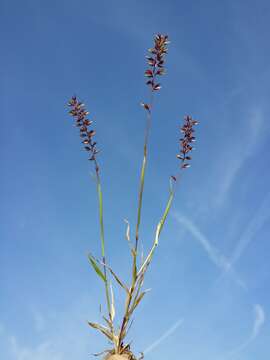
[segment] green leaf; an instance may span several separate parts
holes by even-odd
[[[174,196],[174,192],[170,191],[170,194],[167,205],[166,204],[166,208],[162,217],[160,221],[160,226],[158,234],[158,238],[166,220],[168,214],[170,210]]]
[[[129,292],[128,288],[123,282],[109,266],[106,267],[108,268],[110,272],[113,276],[118,284],[128,293]]]
[[[94,256],[88,255],[88,258],[92,266],[99,277],[106,283],[106,279],[105,276],[97,264],[94,258],[92,257]]]
[[[138,273],[138,278],[142,273],[146,272],[147,269],[152,259],[155,249],[158,245],[160,234],[161,232],[169,212],[171,207],[174,196],[174,192],[170,191],[170,193],[168,201],[164,212],[161,219],[158,224],[156,228],[155,239],[152,247],[148,255],[140,269]]]
[[[112,326],[112,324],[110,319],[108,319],[104,316],[102,316],[102,317],[109,327],[110,329]]]
[[[131,310],[132,310],[132,313],[135,309],[139,304],[143,298],[145,294],[149,291],[151,290],[149,289],[144,291],[136,298],[138,299],[135,299],[134,303]]]
[[[136,234],[136,235],[137,240],[139,235],[139,230],[141,219],[142,200],[143,196],[144,186],[145,173],[146,163],[146,158],[147,148],[145,143],[144,148],[144,154],[142,166],[141,171],[140,181],[139,198],[137,215]]]
[[[113,341],[114,338],[113,335],[107,327],[106,329],[106,327],[96,323],[88,322],[88,325],[95,329],[99,330],[101,332],[112,341]]]

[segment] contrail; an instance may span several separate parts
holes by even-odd
[[[259,333],[261,328],[265,322],[265,314],[264,310],[262,306],[258,304],[257,303],[254,307],[255,315],[255,320],[251,337],[251,340],[253,340],[257,337]]]
[[[265,125],[264,127],[265,118],[262,109],[258,107],[254,107],[253,109],[250,109],[248,118],[248,124],[247,124],[249,128],[248,133],[244,134],[242,138],[238,143],[237,147],[233,152],[226,149],[226,153],[223,153],[223,157],[220,159],[222,164],[222,177],[219,182],[220,188],[216,197],[216,205],[222,206],[228,194],[231,190],[234,184],[235,179],[239,171],[245,163],[256,151],[258,144],[261,144],[265,137]]]
[[[236,273],[232,266],[232,264],[217,248],[213,247],[205,235],[187,218],[177,213],[172,213],[173,217],[188,230],[201,245],[207,254],[210,260],[220,269],[224,272],[229,272],[232,274],[233,278],[242,288],[246,289],[246,286]]]
[[[246,341],[243,342],[243,343],[220,358],[217,360],[228,360],[236,357],[237,356],[249,346],[249,344],[255,340],[259,334],[261,329],[265,322],[265,314],[264,310],[262,306],[258,304],[254,304],[254,309],[255,317],[252,330],[249,336]]]
[[[238,259],[239,259],[246,248],[250,243],[253,239],[256,234],[263,226],[270,217],[269,209],[270,207],[270,192],[269,192],[259,208],[256,214],[247,227],[240,239],[233,253],[230,261],[232,264],[236,263]]]
[[[180,325],[182,325],[182,324],[184,320],[182,318],[179,320],[171,327],[159,338],[155,341],[148,347],[143,351],[143,354],[146,354],[150,352],[158,346],[167,338],[175,332]]]
[[[249,244],[252,242],[256,234],[264,225],[270,218],[269,210],[270,206],[270,191],[266,196],[264,200],[261,204],[256,214],[247,226],[236,246],[230,258],[229,257],[229,262],[232,266],[236,264]],[[232,270],[229,268],[224,268],[222,273],[218,281],[227,273]]]

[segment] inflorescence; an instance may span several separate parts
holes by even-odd
[[[156,91],[160,90],[161,86],[160,84],[155,82],[156,76],[161,76],[165,73],[164,64],[164,57],[166,53],[167,55],[167,45],[169,44],[168,37],[169,36],[165,35],[157,34],[154,39],[155,43],[154,44],[154,48],[151,48],[148,50],[151,54],[151,56],[147,56],[148,64],[151,67],[145,71],[145,76],[150,79],[145,84],[149,85],[152,91]]]
[[[177,158],[182,161],[181,162],[181,168],[185,169],[186,168],[190,167],[190,163],[186,162],[191,160],[191,156],[188,154],[195,148],[190,144],[195,143],[196,139],[194,135],[195,130],[192,128],[198,124],[198,121],[191,118],[193,117],[187,115],[184,119],[184,124],[181,128],[181,133],[185,134],[183,135],[185,136],[180,139],[180,154],[177,154]]]
[[[86,109],[84,104],[82,102],[78,101],[76,96],[73,96],[68,103],[71,108],[69,114],[74,117],[75,122],[75,126],[80,127],[80,136],[84,145],[85,150],[90,153],[89,160],[96,162],[96,156],[99,151],[96,147],[96,142],[92,140],[95,134],[95,130],[88,128],[93,122],[86,117],[90,114]],[[96,165],[98,170],[97,163]]]

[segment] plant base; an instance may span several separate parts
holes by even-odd
[[[132,358],[129,356],[125,354],[123,355],[117,355],[119,354],[111,355],[110,354],[108,355],[103,359],[106,360],[130,360],[135,358]]]
[[[115,354],[112,352],[108,353],[103,360],[137,360],[133,354],[129,351],[124,352],[126,353],[120,354]]]

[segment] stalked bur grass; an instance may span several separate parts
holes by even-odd
[[[167,35],[157,34],[154,39],[154,47],[149,49],[149,54],[147,58],[148,67],[145,71],[145,75],[147,79],[146,83],[150,91],[150,98],[148,103],[140,103],[146,112],[146,122],[143,151],[143,159],[140,174],[137,215],[134,244],[130,237],[130,226],[127,220],[126,238],[130,246],[132,261],[131,283],[128,287],[108,264],[105,254],[105,246],[103,216],[103,203],[101,185],[100,170],[97,159],[98,150],[96,141],[94,141],[95,131],[91,127],[93,122],[87,118],[89,114],[83,103],[78,100],[76,96],[73,96],[68,103],[71,109],[69,113],[74,118],[75,124],[80,129],[80,137],[83,145],[89,156],[89,160],[94,163],[96,179],[99,208],[99,216],[101,247],[101,259],[98,259],[91,254],[89,256],[89,261],[98,276],[104,283],[107,308],[107,315],[102,316],[106,325],[88,322],[91,327],[97,329],[108,338],[113,347],[102,352],[106,354],[104,360],[137,360],[131,351],[129,343],[125,343],[125,339],[132,322],[132,317],[135,310],[142,300],[147,292],[143,287],[145,276],[159,242],[160,235],[171,207],[180,173],[170,176],[169,196],[162,216],[156,227],[153,244],[145,258],[139,264],[138,257],[138,250],[145,177],[148,151],[148,141],[152,120],[154,94],[161,89],[161,84],[156,80],[161,76],[165,74],[164,62],[168,49],[169,40]],[[190,153],[193,149],[193,142],[195,141],[194,130],[194,126],[199,123],[190,116],[184,117],[184,123],[180,128],[181,133],[183,134],[179,141],[180,148],[177,157],[180,161],[180,171],[189,167],[191,158]],[[115,308],[112,284],[110,279],[113,279],[121,287],[124,292],[126,297],[125,306],[122,319],[118,327],[114,326],[115,314]],[[140,359],[144,358],[142,353]]]

